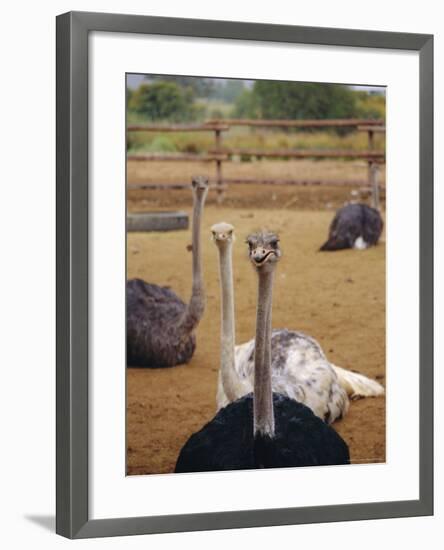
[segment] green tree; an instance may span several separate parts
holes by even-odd
[[[150,84],[142,84],[133,92],[128,105],[129,109],[153,121],[159,120],[180,121],[188,120],[192,116],[194,96],[192,91],[188,88],[184,89],[173,82],[156,81]]]
[[[233,114],[234,118],[261,118],[261,112],[257,96],[252,90],[245,89],[237,98],[234,105]]]
[[[357,112],[355,95],[353,91],[343,85],[273,81],[256,81],[253,88],[253,94],[256,100],[259,116],[264,118],[279,119],[318,119],[349,118],[355,116]]]
[[[184,89],[190,89],[194,97],[208,97],[212,92],[214,88],[213,79],[208,78],[183,76],[157,75],[149,76],[149,81],[154,82],[171,82]]]
[[[221,79],[219,80],[215,80],[213,85],[213,89],[210,96],[212,98],[219,99],[227,103],[234,103],[237,99],[242,93],[245,89],[245,85],[243,80],[233,79]]]
[[[126,87],[126,98],[127,106],[131,98],[133,93],[131,89],[128,87]]]

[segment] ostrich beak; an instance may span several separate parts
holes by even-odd
[[[212,226],[211,230],[212,232],[212,237],[213,241],[217,243],[220,242],[234,241],[234,227],[230,224],[222,222]]]
[[[209,181],[207,177],[203,176],[196,176],[192,178],[192,186],[194,190],[199,191],[203,191],[208,189]]]
[[[264,248],[260,247],[259,247],[251,251],[250,257],[252,261],[256,266],[260,266],[263,265],[274,256],[276,256],[276,254],[274,250],[268,250]]]

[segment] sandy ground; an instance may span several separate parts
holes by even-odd
[[[385,239],[377,247],[364,251],[345,251],[334,253],[320,253],[316,251],[325,239],[333,212],[307,210],[313,202],[303,200],[304,196],[293,190],[286,190],[300,197],[291,207],[285,206],[289,199],[281,195],[274,202],[269,198],[274,191],[266,187],[256,196],[248,208],[242,200],[235,209],[229,204],[217,208],[210,198],[203,220],[203,258],[207,296],[207,309],[197,331],[197,348],[191,362],[185,366],[157,370],[127,369],[127,474],[142,474],[172,472],[180,449],[190,435],[214,416],[219,353],[219,295],[216,246],[210,241],[210,225],[220,221],[232,222],[236,227],[237,239],[234,248],[234,268],[236,299],[236,337],[239,344],[254,336],[256,289],[256,277],[246,257],[245,236],[252,230],[267,227],[280,233],[283,257],[278,268],[274,293],[273,326],[302,330],[317,339],[330,359],[337,364],[377,379],[385,386]],[[186,231],[164,233],[132,233],[128,235],[128,278],[140,277],[150,282],[169,286],[184,299],[188,300],[191,288],[191,257],[186,248],[190,241],[190,233]],[[352,402],[348,416],[333,425],[349,445],[353,463],[385,461],[385,398],[371,398]],[[129,210],[148,210],[168,204],[167,196],[152,193],[142,196],[129,192]],[[190,211],[189,191],[180,207]],[[317,207],[321,208],[323,199],[317,195]],[[299,199],[301,210],[294,209]]]

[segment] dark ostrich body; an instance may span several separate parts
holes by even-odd
[[[376,245],[380,237],[383,227],[383,222],[380,214],[378,210],[367,205],[363,204],[349,204],[338,210],[330,226],[328,241],[319,249],[322,251],[330,251],[353,248],[365,248]],[[361,238],[360,247],[356,242]]]
[[[273,278],[275,266],[281,254],[277,237],[269,233],[260,233],[249,237],[250,258],[255,266],[259,277],[254,366],[254,392],[243,397],[221,409],[212,421],[207,424],[198,432],[192,435],[180,452],[175,469],[176,473],[229,470],[348,464],[350,460],[347,445],[335,431],[308,408],[297,401],[277,393],[272,393],[271,370],[271,310]]]
[[[347,446],[340,436],[307,407],[283,395],[273,393],[273,403],[276,421],[274,438],[253,436],[253,395],[249,394],[221,409],[214,419],[196,433],[192,435],[180,452],[175,472],[195,472],[267,468],[335,465],[349,463],[349,454]]]
[[[151,284],[139,279],[135,279],[127,281],[127,367],[164,368],[186,363],[191,359],[196,346],[195,329],[204,312],[205,304],[205,296],[202,275],[200,253],[200,225],[204,203],[208,188],[207,178],[198,177],[193,179],[193,194],[194,198],[192,238],[193,270],[193,282],[191,298],[189,304],[185,303],[169,288]]]
[[[170,289],[147,283],[139,279],[134,279],[127,282],[127,365],[154,368],[162,368],[187,363],[191,358],[195,350],[196,342],[194,333],[182,330],[181,321],[187,313],[187,305]],[[199,321],[196,317],[195,324]]]

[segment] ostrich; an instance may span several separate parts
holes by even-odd
[[[203,314],[205,306],[205,298],[201,262],[200,229],[205,199],[208,191],[208,178],[199,176],[192,179],[193,205],[192,238],[192,268],[193,278],[191,298],[189,304],[185,304],[172,290],[137,279],[127,281],[127,366],[154,368],[170,367],[188,362],[193,355],[196,343],[194,331]]]
[[[349,464],[350,460],[348,446],[340,436],[326,423],[313,413],[311,409],[295,400],[272,391],[271,358],[271,316],[273,275],[281,253],[276,236],[270,232],[251,235],[248,240],[250,248],[249,256],[258,274],[258,292],[254,365],[254,385],[253,392],[231,403],[219,411],[214,418],[199,431],[190,437],[180,452],[174,472],[195,472],[246,469]]]
[[[379,190],[377,180],[377,167],[374,163],[371,167],[372,180],[373,184],[372,195],[373,207],[363,204],[348,204],[337,211],[329,229],[329,238],[320,249],[322,251],[332,251],[352,248],[361,250],[377,244],[383,228],[383,221],[379,211]]]
[[[351,372],[331,364],[327,359],[318,343],[312,338],[302,333],[283,329],[274,329],[272,333],[272,386],[274,391],[304,404],[311,408],[316,415],[330,423],[346,414],[349,404],[348,394],[352,398],[384,394],[384,389],[380,384],[362,375]],[[219,259],[221,294],[221,357],[216,401],[218,410],[252,391],[254,382],[254,339],[235,347],[235,331],[234,298],[232,267],[232,244],[234,240],[234,228],[231,224],[220,223],[212,226],[212,237],[218,249]]]

